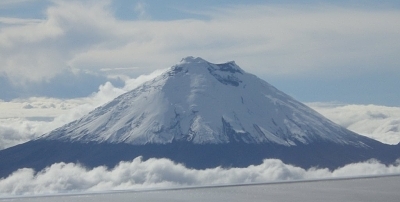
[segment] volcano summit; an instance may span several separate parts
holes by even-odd
[[[357,134],[341,127],[257,77],[244,71],[233,62],[221,64],[213,64],[200,58],[187,57],[161,75],[122,95],[105,105],[98,108],[82,118],[48,133],[35,140],[0,151],[0,176],[4,176],[18,168],[29,167],[40,169],[57,162],[78,162],[90,167],[101,165],[113,166],[123,160],[131,160],[140,155],[145,159],[153,157],[164,157],[184,164],[189,167],[202,168],[221,166],[245,166],[261,163],[264,158],[278,158],[285,162],[306,168],[313,166],[333,168],[350,163],[376,158],[385,163],[391,163],[400,157],[400,145],[394,146],[387,145]]]

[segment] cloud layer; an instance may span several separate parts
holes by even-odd
[[[329,103],[308,103],[309,106],[336,123],[346,128],[355,132],[377,140],[389,144],[398,144],[400,141],[400,107],[392,107],[372,105],[352,105]]]
[[[0,196],[14,195],[41,194],[73,192],[88,192],[110,190],[139,189],[160,188],[186,186],[212,185],[221,184],[233,184],[292,180],[313,179],[369,175],[396,174],[400,174],[400,164],[386,166],[376,161],[372,160],[365,162],[347,165],[334,171],[312,168],[308,170],[285,164],[282,161],[274,159],[266,159],[261,165],[254,165],[244,168],[231,168],[227,169],[218,167],[210,169],[200,170],[188,169],[183,165],[175,163],[167,159],[151,159],[144,161],[139,157],[130,162],[122,162],[111,170],[104,167],[97,167],[92,169],[88,169],[80,165],[71,163],[57,163],[52,165],[37,173],[34,170],[26,168],[18,170],[6,178],[0,180]]]
[[[190,55],[201,56],[215,62],[222,62],[234,59],[256,74],[273,74],[324,73],[332,76],[357,71],[361,66],[364,70],[395,71],[400,63],[398,56],[400,40],[398,36],[399,27],[397,22],[400,17],[400,11],[393,9],[363,9],[351,7],[343,7],[325,4],[307,6],[291,5],[269,5],[265,4],[248,6],[242,5],[209,9],[205,11],[194,11],[205,17],[201,19],[190,19],[159,21],[155,20],[121,20],[116,18],[111,1],[92,1],[53,1],[48,5],[43,19],[30,19],[0,18],[0,72],[4,73],[14,82],[39,81],[54,77],[66,68],[71,68],[96,72],[103,68],[133,67],[135,76],[174,64],[181,58]],[[146,18],[145,4],[140,1],[132,11],[136,11],[141,18]]]

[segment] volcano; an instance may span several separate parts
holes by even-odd
[[[112,167],[122,161],[141,156],[145,159],[152,158],[167,158],[190,167],[199,169],[219,166],[228,167],[242,167],[261,163],[264,158],[277,158],[287,163],[305,168],[316,167],[326,167],[332,169],[348,164],[375,158],[384,163],[393,163],[400,155],[400,145],[387,145],[352,132],[332,122],[305,105],[282,92],[256,76],[246,72],[233,62],[221,64],[213,64],[201,58],[187,57],[161,75],[122,95],[103,106],[97,108],[82,118],[61,127],[29,142],[0,151],[0,176],[4,177],[19,168],[28,167],[38,170],[57,162],[78,162],[89,167],[104,165]]]

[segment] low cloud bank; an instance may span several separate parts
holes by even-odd
[[[400,141],[400,107],[392,107],[372,105],[353,105],[333,103],[308,103],[309,106],[334,122],[348,129],[360,134],[388,144],[398,144]]]
[[[9,102],[0,102],[0,108],[2,112],[0,115],[0,149],[4,149],[30,140],[38,137],[65,124],[66,124],[80,118],[97,107],[111,100],[126,91],[114,87],[111,83],[107,82],[99,87],[99,91],[88,97],[66,100],[50,98],[35,98],[13,100]]]
[[[162,188],[171,187],[227,184],[234,184],[260,182],[266,182],[290,180],[315,179],[337,177],[389,174],[400,174],[400,167],[399,160],[396,164],[387,166],[374,160],[360,163],[350,164],[332,171],[325,169],[320,169],[312,168],[308,170],[286,164],[279,160],[275,159],[265,159],[261,165],[254,165],[244,168],[231,168],[227,169],[218,167],[210,169],[200,170],[190,169],[181,164],[177,164],[167,159],[151,159],[144,161],[139,157],[129,162],[122,162],[111,170],[104,167],[97,167],[92,169],[88,169],[78,164],[70,163],[57,163],[52,165],[37,173],[34,170],[26,168],[16,171],[6,178],[0,179],[0,196],[43,194],[74,192],[87,192],[112,190]]]
[[[38,133],[34,132],[35,130],[40,128],[40,124],[36,122],[30,122],[25,120],[19,119],[15,119],[17,120],[11,120],[7,122],[9,123],[0,123],[0,150],[28,141],[37,137]]]

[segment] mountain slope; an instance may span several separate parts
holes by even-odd
[[[242,167],[261,163],[264,158],[279,158],[285,163],[307,168],[315,166],[333,169],[347,164],[375,158],[387,164],[392,163],[400,156],[400,144],[394,146],[385,144],[354,133],[333,123],[316,112],[253,75],[245,72],[233,62],[222,64],[212,64],[200,58],[187,57],[158,77],[98,108],[82,118],[48,133],[35,140],[0,151],[0,177],[4,177],[19,168],[30,167],[38,171],[56,162],[78,162],[88,167],[105,165],[111,168],[123,160],[130,160],[142,155],[144,160],[151,158],[168,158],[176,162],[182,163],[189,167],[201,169],[219,166]]]
[[[326,141],[363,147],[365,145],[359,136],[333,123],[308,107],[290,97],[254,75],[245,72],[233,62],[222,64],[212,64],[200,58],[187,57],[160,76],[144,84],[138,88],[121,96],[104,106],[100,107],[81,119],[60,128],[41,137],[45,139],[86,142],[93,142],[124,143],[139,145],[154,143],[161,144],[170,143],[174,141],[188,141],[197,144],[216,144],[233,142],[256,143],[271,143],[289,146],[299,144],[308,144],[315,141]]]

